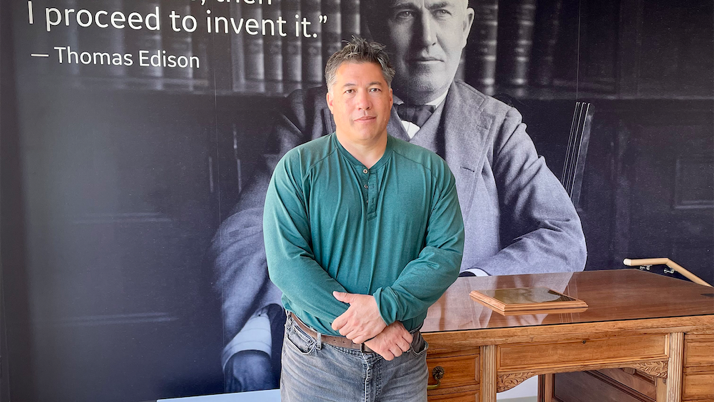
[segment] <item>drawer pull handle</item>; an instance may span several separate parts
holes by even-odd
[[[440,366],[436,366],[432,371],[432,376],[437,382],[436,384],[432,385],[427,385],[427,390],[431,390],[438,389],[440,386],[441,379],[442,379],[445,373],[444,369]]]

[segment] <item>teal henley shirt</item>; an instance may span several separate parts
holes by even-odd
[[[283,305],[311,327],[324,334],[341,336],[330,324],[350,306],[333,298],[333,291],[373,295],[386,325],[400,320],[408,331],[422,326],[428,309],[458,277],[464,244],[463,222],[453,176],[445,161],[431,151],[389,136],[384,154],[374,166],[367,168],[344,148],[334,133],[292,149],[277,164],[267,191],[263,220],[266,255],[270,278],[283,293]]]

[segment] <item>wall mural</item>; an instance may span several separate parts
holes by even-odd
[[[693,0],[682,6],[675,1],[462,0],[35,0],[14,2],[0,10],[2,82],[1,192],[3,327],[3,372],[0,398],[25,401],[137,401],[278,388],[284,319],[279,290],[268,279],[262,240],[262,203],[273,166],[288,149],[335,130],[325,103],[324,64],[353,35],[385,43],[397,71],[393,91],[405,109],[437,100],[424,120],[413,122],[395,108],[389,133],[431,149],[447,160],[456,177],[468,235],[462,270],[475,269],[494,275],[539,272],[620,269],[624,258],[669,257],[710,283],[714,282],[714,13],[711,1]],[[594,114],[576,197],[562,189],[558,180],[569,167],[566,153],[576,102],[590,102]],[[492,127],[484,95],[493,96],[513,108],[503,126]],[[539,173],[508,172],[507,163],[523,162]]]

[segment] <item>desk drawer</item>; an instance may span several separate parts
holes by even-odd
[[[714,400],[714,372],[708,373],[685,373],[683,385],[682,399],[686,401],[710,401]]]
[[[694,335],[687,334],[685,338],[684,361],[684,365],[689,367],[696,366],[714,366],[714,334],[698,334]]]
[[[649,335],[593,339],[535,344],[515,344],[503,345],[498,348],[498,371],[538,370],[562,367],[572,367],[574,372],[578,369],[586,370],[589,366],[595,367],[611,363],[651,359],[667,359],[668,343],[667,334],[654,334]]]
[[[473,355],[442,357],[427,357],[427,364],[429,372],[429,385],[437,384],[433,378],[432,374],[435,367],[439,366],[443,368],[444,373],[439,390],[465,386],[473,386],[479,384],[479,355]]]
[[[433,371],[436,366],[443,368],[444,375],[441,380],[440,386],[436,389],[428,391],[428,401],[477,401],[476,396],[479,390],[479,356],[476,352],[475,354],[456,356],[451,355],[441,356],[427,355],[427,364],[429,372],[429,379],[428,384],[433,385],[437,383],[432,376]]]
[[[478,402],[479,400],[478,392],[474,393],[460,394],[448,394],[444,395],[434,396],[428,395],[428,402],[440,401],[459,402]]]

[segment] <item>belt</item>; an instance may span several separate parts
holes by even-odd
[[[349,339],[345,337],[342,337],[319,334],[322,342],[334,346],[350,349],[355,349],[367,353],[375,353],[369,347],[363,344],[354,343]],[[310,328],[301,321],[297,316],[290,312],[289,314],[292,318],[304,332],[313,338],[318,340],[318,333]]]

